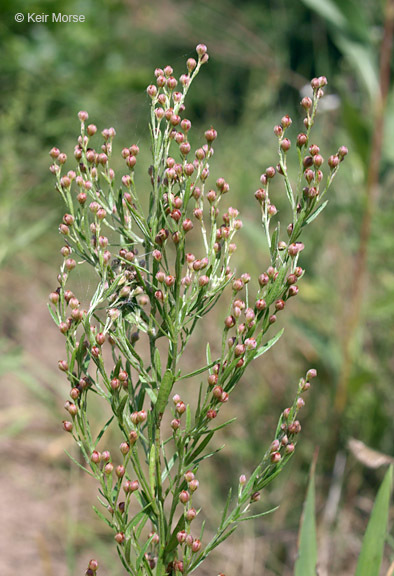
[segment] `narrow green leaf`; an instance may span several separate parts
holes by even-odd
[[[206,351],[206,356],[208,366],[212,361],[210,347],[209,342],[207,342]]]
[[[214,432],[211,431],[201,442],[190,455],[186,455],[185,461],[185,464],[188,465],[202,452],[212,439]]]
[[[150,506],[150,504],[147,504],[138,514],[131,519],[127,526],[125,532],[127,537],[130,534],[132,529],[139,524],[139,523],[146,515],[146,511]]]
[[[204,432],[202,433],[204,434],[212,432],[215,432],[227,426],[237,420],[237,419],[238,418],[234,417],[212,429]]]
[[[158,349],[159,348],[155,348],[154,357],[154,363],[156,372],[161,379],[161,377],[162,371],[160,353]]]
[[[59,325],[59,320],[55,314],[55,313],[52,309],[51,305],[49,303],[47,304],[49,312],[53,320],[58,327]]]
[[[309,217],[305,220],[304,225],[308,225],[309,224],[324,210],[328,203],[328,200],[327,200],[321,204]]]
[[[152,494],[156,493],[155,492],[155,475],[156,453],[156,447],[154,443],[152,443],[150,451],[149,460],[149,481]]]
[[[210,362],[206,365],[194,371],[184,375],[177,379],[178,380],[182,380],[187,379],[202,373],[213,367],[218,361],[219,360],[215,360]]]
[[[106,423],[99,433],[96,439],[94,446],[96,448],[100,440],[107,429],[109,425],[110,425],[114,418],[114,414]]]
[[[278,251],[278,245],[280,233],[280,224],[279,221],[272,235],[271,242],[271,258],[273,262],[275,262],[277,257]]]
[[[156,404],[156,412],[159,417],[163,414],[168,401],[169,396],[171,392],[174,380],[174,377],[172,371],[168,369],[165,373],[163,378],[161,382],[158,396]]]
[[[223,444],[222,446],[217,449],[194,460],[193,462],[195,465],[198,464],[204,460],[205,460],[220,452],[224,447],[225,445]]]
[[[161,480],[163,484],[165,481],[174,465],[178,458],[178,454],[176,453],[171,457],[170,461],[165,460],[165,468],[162,473]]]
[[[171,537],[166,548],[166,553],[168,554],[171,552],[178,546],[177,535],[178,532],[184,529],[185,523],[185,519],[183,513],[179,518],[178,522],[171,535]]]
[[[80,468],[94,478],[95,478],[95,475],[90,471],[82,465],[66,450],[64,450],[64,451],[71,460]]]
[[[145,556],[145,554],[147,550],[155,535],[153,533],[152,535],[146,542],[142,548],[138,557],[136,561],[136,567],[137,571],[139,571],[141,564]]]
[[[185,434],[187,434],[190,432],[191,428],[191,411],[190,406],[191,405],[187,404],[186,409],[186,415],[185,430]]]
[[[145,391],[148,395],[153,405],[155,405],[157,402],[157,396],[154,390],[153,390],[148,386],[146,386]]]
[[[246,517],[242,517],[238,518],[238,522],[241,522],[250,520],[258,518],[269,514],[279,509],[279,506],[277,506],[267,511],[263,512],[253,515]]]
[[[273,346],[275,345],[282,335],[284,331],[283,327],[274,337],[265,344],[258,349],[254,357],[254,359],[255,359],[264,354]]]
[[[316,524],[315,521],[315,488],[314,465],[311,470],[307,495],[302,516],[300,528],[298,550],[298,555],[295,566],[295,576],[316,576],[317,554]]]
[[[230,487],[227,499],[226,498],[226,503],[221,517],[221,521],[219,526],[220,530],[223,526],[226,519],[229,506],[232,496],[232,488]]]
[[[393,466],[390,466],[385,476],[377,495],[364,538],[361,551],[357,565],[355,576],[379,576],[381,563],[382,562],[388,519],[393,471]]]
[[[93,509],[100,519],[102,519],[108,526],[112,528],[114,527],[112,522],[109,521],[97,508],[98,507],[93,506]]]

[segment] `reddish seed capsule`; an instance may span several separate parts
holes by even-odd
[[[285,302],[284,301],[280,299],[275,302],[275,308],[278,312],[279,311],[283,310],[285,306]]]
[[[207,418],[211,420],[212,419],[216,418],[217,414],[217,411],[212,409],[209,409],[207,412]]]

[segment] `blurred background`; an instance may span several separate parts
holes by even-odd
[[[148,189],[149,141],[147,128],[149,104],[145,89],[152,81],[154,67],[171,64],[179,77],[198,42],[207,44],[210,57],[189,94],[187,116],[192,120],[194,143],[203,142],[203,131],[213,123],[219,134],[211,167],[212,180],[223,175],[232,187],[228,202],[240,209],[244,227],[238,241],[237,270],[257,275],[266,269],[268,261],[254,195],[265,167],[276,164],[276,140],[271,129],[286,112],[293,117],[293,140],[303,124],[299,103],[309,79],[317,75],[327,75],[329,84],[313,139],[326,158],[344,144],[350,151],[331,190],[328,208],[305,233],[301,265],[308,270],[300,286],[300,295],[290,303],[278,324],[286,330],[279,344],[251,368],[226,408],[226,416],[239,419],[215,441],[227,448],[208,464],[199,497],[209,522],[218,519],[229,486],[237,484],[240,473],[248,473],[270,442],[279,413],[292,401],[299,377],[312,365],[318,370],[302,416],[303,432],[295,458],[260,501],[261,510],[280,504],[278,511],[239,530],[197,574],[206,575],[292,575],[296,551],[297,534],[312,458],[317,451],[317,505],[320,536],[320,575],[353,575],[361,540],[383,472],[377,452],[394,457],[394,354],[394,199],[394,100],[391,41],[394,17],[392,0],[242,0],[159,0],[62,0],[62,14],[84,14],[85,23],[16,23],[15,12],[59,13],[59,2],[2,0],[0,24],[0,288],[0,446],[2,462],[0,469],[0,573],[4,576],[27,573],[31,576],[75,576],[83,573],[91,556],[99,559],[101,576],[123,575],[110,535],[91,509],[97,494],[97,486],[69,461],[63,449],[78,455],[61,426],[68,387],[57,369],[57,360],[63,357],[63,342],[46,309],[47,296],[55,287],[62,243],[57,229],[64,210],[48,168],[50,147],[57,146],[71,157],[79,128],[77,111],[85,108],[99,129],[115,126],[117,150],[138,142],[142,158],[137,171],[141,195]],[[388,538],[382,575],[394,559],[394,536]],[[286,200],[279,186],[275,202],[286,221]],[[207,319],[213,330],[222,317],[221,308]],[[352,437],[366,444],[352,451],[347,446]],[[196,341],[189,358],[202,353]],[[89,280],[80,276],[81,291]]]

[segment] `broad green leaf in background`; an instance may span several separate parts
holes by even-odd
[[[391,465],[385,476],[376,498],[372,512],[363,541],[361,552],[358,562],[355,576],[379,576],[381,563],[382,562],[389,510],[393,470]]]
[[[315,523],[315,466],[312,464],[307,496],[304,506],[303,515],[301,521],[298,548],[298,555],[295,566],[295,576],[316,576],[317,554],[316,521]]]

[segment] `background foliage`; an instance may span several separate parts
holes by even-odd
[[[266,498],[266,504],[282,503],[278,513],[248,529],[219,556],[211,573],[292,574],[294,564],[296,533],[312,455],[319,448],[316,484],[318,520],[323,525],[321,574],[352,574],[372,499],[384,474],[361,466],[347,450],[347,441],[353,436],[378,451],[393,456],[394,415],[393,374],[394,317],[393,162],[394,95],[387,29],[392,25],[392,0],[322,0],[208,1],[63,0],[61,12],[86,15],[85,24],[15,23],[14,12],[59,12],[56,1],[2,1],[0,31],[2,54],[0,65],[0,254],[1,376],[3,399],[0,417],[1,449],[16,481],[3,469],[0,473],[3,490],[0,571],[7,576],[31,563],[37,566],[37,574],[78,574],[91,554],[100,557],[104,574],[120,575],[112,565],[112,543],[99,533],[89,506],[94,497],[89,481],[81,478],[62,453],[68,445],[59,428],[66,389],[55,369],[63,344],[45,313],[45,301],[54,284],[61,242],[56,229],[62,210],[48,168],[48,150],[54,145],[71,154],[78,128],[77,111],[84,108],[100,128],[115,126],[118,150],[137,141],[144,159],[137,171],[142,195],[149,159],[147,125],[149,105],[145,92],[156,66],[171,64],[179,75],[198,41],[207,44],[211,58],[190,93],[188,115],[193,124],[195,142],[201,141],[204,129],[213,124],[219,133],[212,165],[213,178],[224,175],[231,187],[230,203],[240,209],[245,225],[237,253],[239,272],[260,273],[265,269],[267,258],[253,194],[265,167],[276,162],[273,127],[285,112],[301,127],[299,100],[310,77],[325,74],[329,80],[327,107],[319,117],[318,139],[325,158],[344,143],[350,151],[346,164],[335,182],[328,207],[316,228],[311,228],[301,263],[307,270],[298,298],[289,307],[282,341],[250,373],[228,407],[227,418],[236,415],[239,423],[220,439],[228,445],[220,460],[207,472],[206,490],[213,516],[221,509],[221,494],[240,473],[250,470],[255,454],[267,446],[279,412],[290,400],[295,381],[312,363],[320,372],[303,417],[303,437],[290,469]],[[394,557],[390,538],[385,553],[386,567]],[[217,316],[210,316],[205,327],[213,331]],[[276,205],[285,213],[285,201],[277,193]],[[25,536],[24,552],[17,549],[21,531]],[[374,464],[374,455],[367,452],[364,461]],[[381,54],[387,61],[381,75]],[[335,489],[342,487],[339,499],[335,500]],[[195,340],[195,355],[203,354]]]

